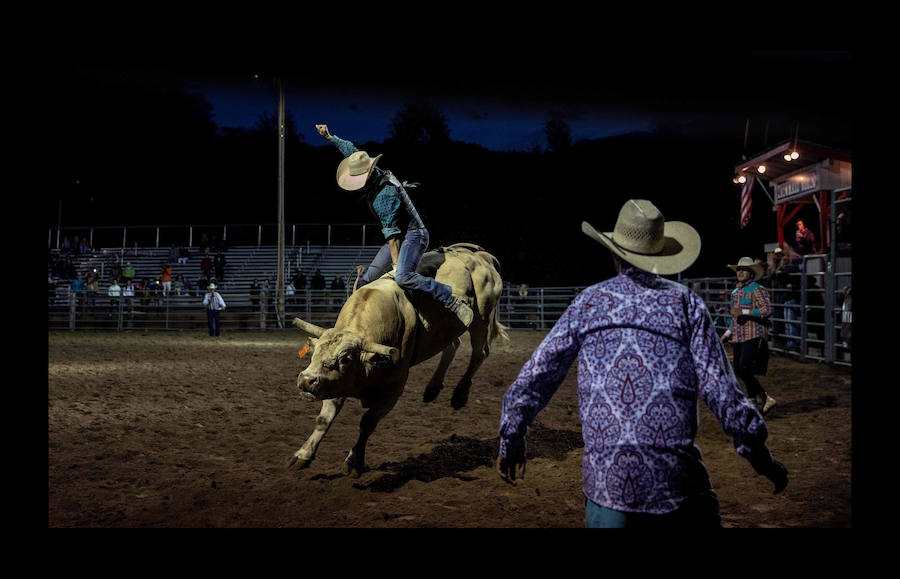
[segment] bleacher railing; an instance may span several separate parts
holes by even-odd
[[[143,247],[198,246],[205,235],[208,240],[224,241],[229,245],[276,245],[278,241],[278,224],[210,224],[206,225],[103,226],[48,227],[48,249],[61,249],[64,240],[68,237],[71,243],[74,238],[87,239],[89,247],[117,247],[125,249],[135,249]],[[285,243],[292,246],[315,245],[381,245],[383,241],[379,225],[372,223],[285,223]]]

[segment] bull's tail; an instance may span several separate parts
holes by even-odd
[[[492,343],[498,337],[508,344],[509,338],[506,327],[499,322],[499,302],[494,309],[493,319],[489,325],[488,332],[488,344]]]

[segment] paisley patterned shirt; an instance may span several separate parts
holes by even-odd
[[[575,358],[579,359],[577,376],[580,417],[584,441],[583,462],[583,493],[595,503],[618,511],[662,514],[676,510],[687,497],[710,489],[707,471],[694,441],[698,427],[698,400],[701,396],[732,441],[738,454],[748,459],[758,472],[773,462],[765,443],[767,431],[762,415],[744,397],[703,300],[680,284],[623,264],[619,275],[588,288],[578,295],[529,359],[503,398],[500,432],[500,456],[524,455],[526,430],[559,387]]]

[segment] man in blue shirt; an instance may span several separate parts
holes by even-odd
[[[382,155],[371,158],[366,151],[359,151],[353,143],[330,134],[327,125],[321,124],[315,126],[321,136],[335,145],[345,158],[338,167],[337,176],[338,186],[347,191],[359,191],[364,194],[370,209],[380,223],[382,233],[386,241],[360,279],[358,288],[394,269],[394,279],[399,286],[408,292],[419,292],[427,294],[453,312],[466,327],[470,325],[474,315],[464,297],[453,295],[451,287],[432,278],[421,275],[416,270],[429,242],[429,233],[400,182],[391,173],[376,166]]]
[[[694,442],[698,427],[698,397],[702,398],[731,438],[738,454],[748,460],[756,471],[774,481],[776,494],[787,486],[787,469],[773,458],[766,446],[767,430],[762,416],[741,391],[703,299],[684,286],[659,276],[679,273],[691,265],[700,253],[700,237],[690,224],[666,221],[657,208],[647,200],[630,200],[623,206],[613,232],[601,233],[583,221],[582,231],[611,250],[619,275],[585,289],[573,301],[530,358],[504,396],[500,426],[500,447],[495,469],[509,482],[524,474],[527,430],[563,381],[577,356],[579,411],[584,441],[582,489],[585,497],[587,527],[721,526],[718,503],[699,449]]]

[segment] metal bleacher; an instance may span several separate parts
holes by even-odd
[[[285,281],[291,280],[299,268],[305,275],[308,288],[315,271],[321,272],[328,285],[336,277],[352,284],[351,274],[355,276],[356,266],[370,263],[380,246],[313,246],[287,246],[284,251]],[[269,280],[270,291],[274,292],[277,281],[278,251],[276,245],[232,246],[223,251],[225,258],[224,276],[215,280],[220,292],[230,301],[249,302],[250,289],[254,280]],[[110,273],[117,263],[123,269],[128,262],[135,268],[135,282],[158,280],[162,265],[169,262],[169,248],[151,248],[138,249],[100,248],[86,254],[71,255],[77,276],[83,278],[93,270],[97,271],[99,296],[105,296],[111,283]],[[202,277],[201,264],[204,254],[200,247],[189,247],[191,256],[185,264],[171,262],[173,282],[180,274],[195,284]],[[53,275],[59,299],[66,296],[70,280]],[[209,251],[210,259],[214,258],[216,252]],[[60,254],[55,248],[50,252]]]

